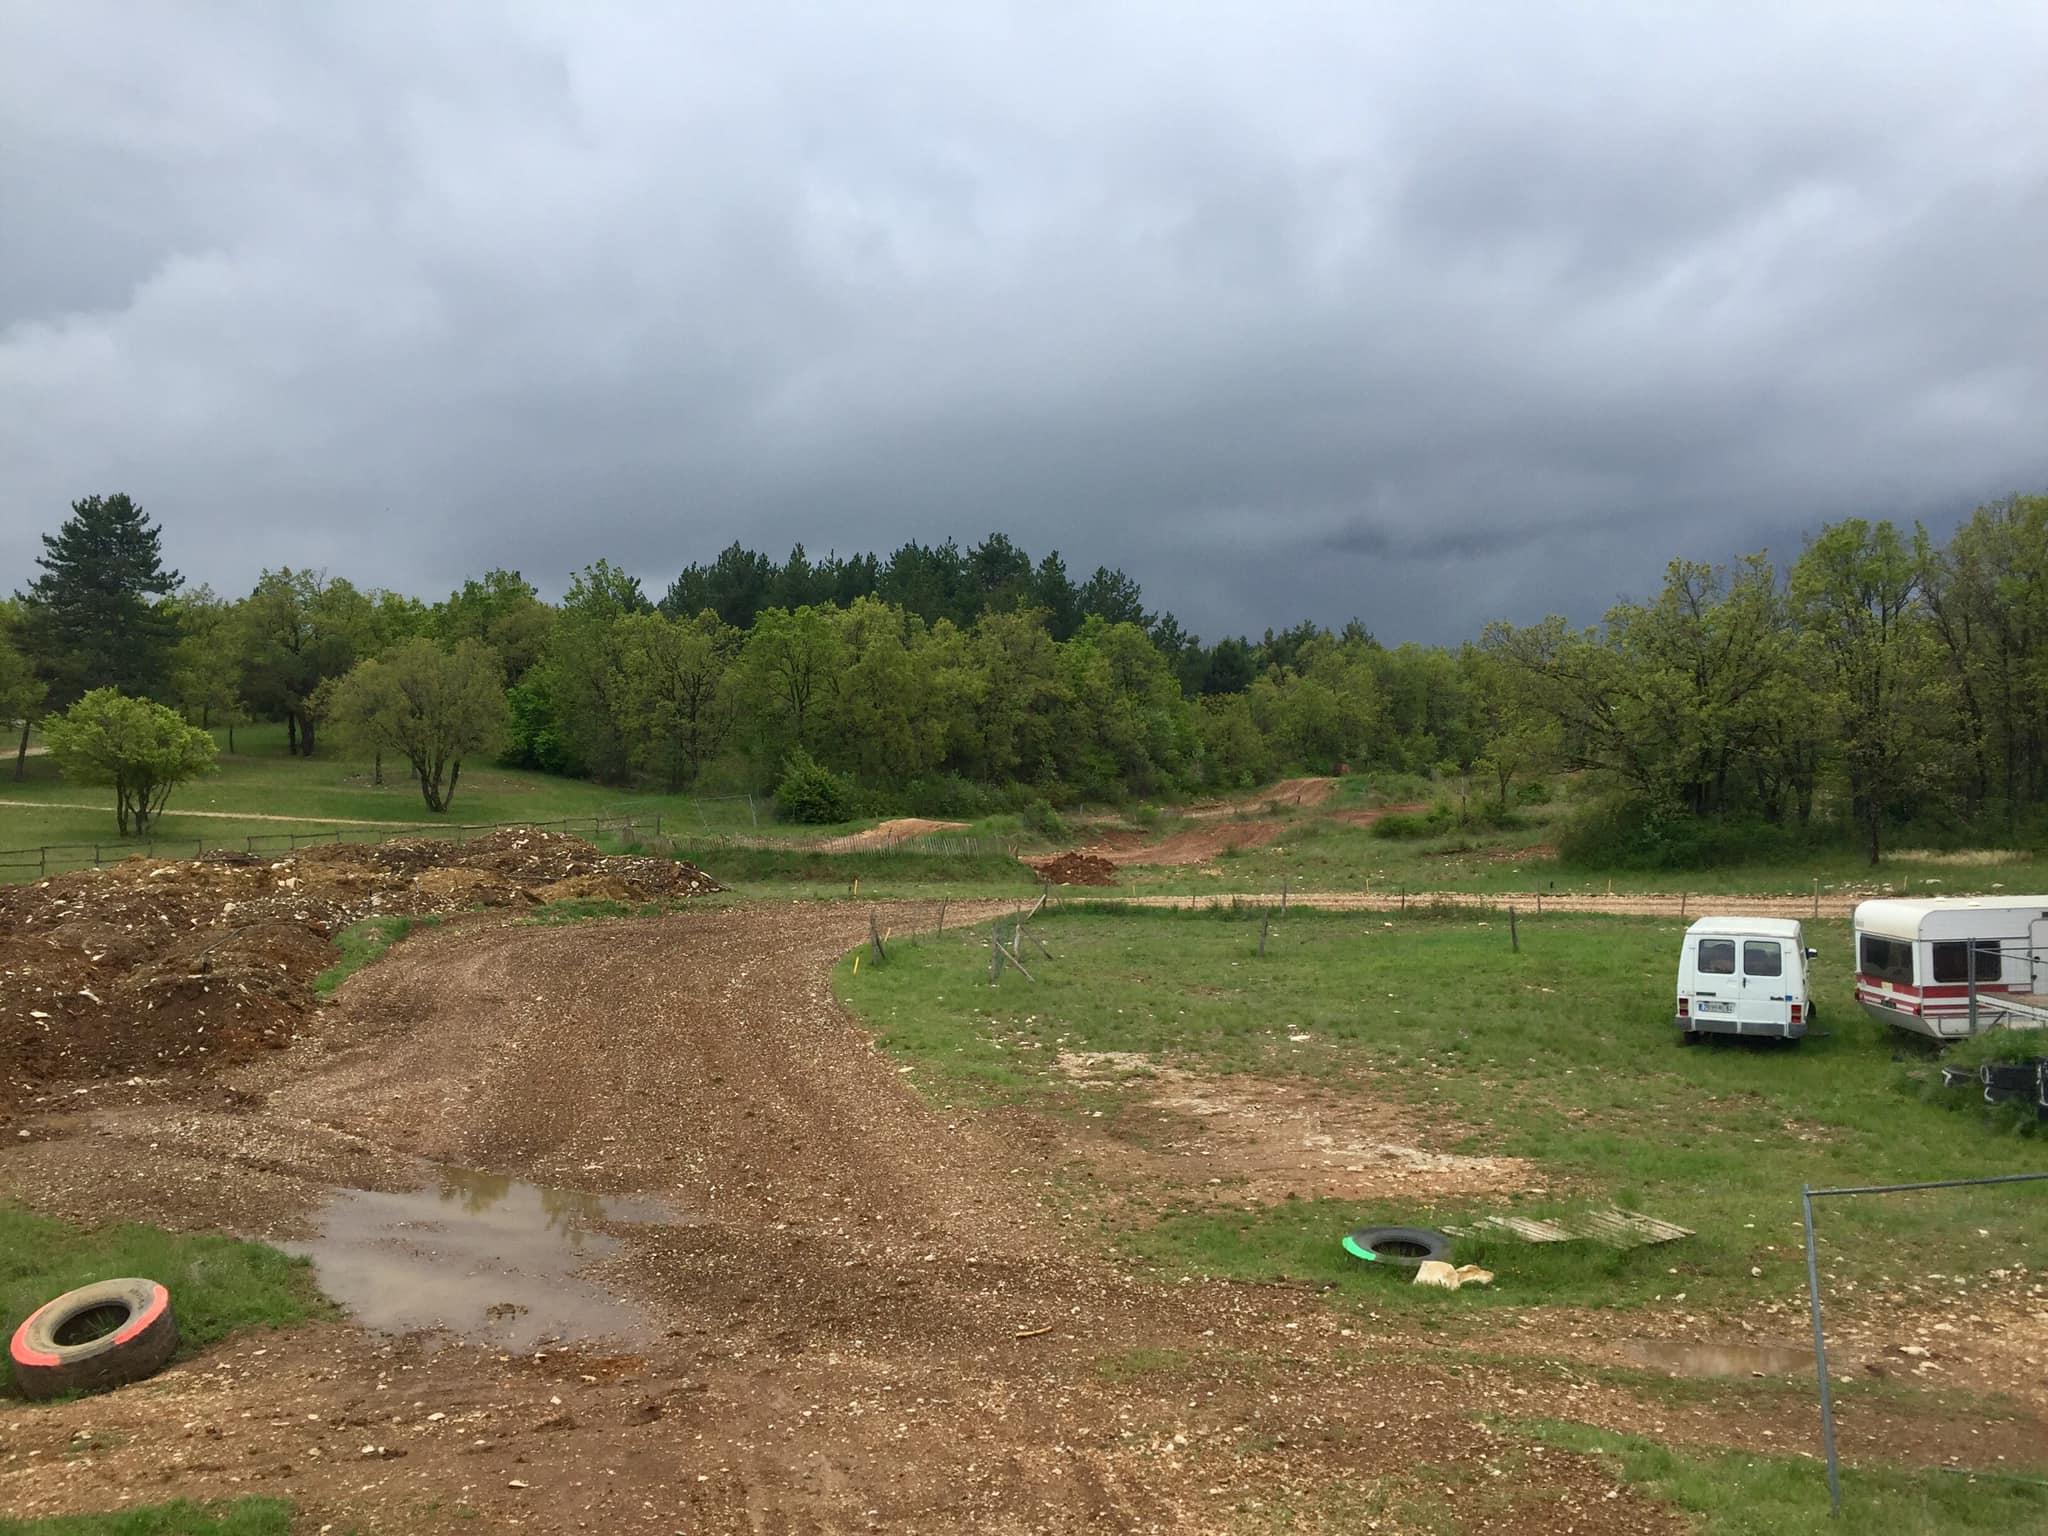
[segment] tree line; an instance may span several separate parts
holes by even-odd
[[[404,762],[430,809],[446,809],[466,761],[482,757],[553,773],[712,791],[770,788],[796,774],[840,789],[803,802],[974,813],[1041,798],[1055,803],[1247,786],[1285,772],[1355,768],[1459,778],[1504,815],[1518,786],[1574,770],[1608,793],[1581,831],[1608,856],[1684,860],[1715,856],[1717,837],[1855,835],[1875,860],[1893,829],[2034,836],[2048,791],[2048,496],[2015,497],[1981,508],[1948,539],[1857,518],[1826,526],[1782,570],[1760,554],[1722,566],[1674,560],[1655,598],[1615,605],[1597,626],[1495,624],[1461,647],[1384,646],[1357,620],[1336,631],[1313,623],[1203,644],[1116,569],[1073,580],[1056,551],[1035,560],[1000,532],[971,547],[906,543],[889,555],[772,558],[738,545],[682,570],[657,598],[608,560],[594,561],[550,604],[515,571],[493,570],[432,603],[311,570],[265,570],[248,593],[227,599],[163,566],[159,530],[126,495],[79,500],[38,559],[39,573],[0,613],[0,714],[29,726],[105,691],[152,701],[199,728],[283,721],[292,753],[315,756],[331,728],[377,761]]]

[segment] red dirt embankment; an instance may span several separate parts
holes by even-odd
[[[665,858],[604,856],[580,838],[507,828],[466,844],[418,837],[382,843],[316,845],[274,860],[228,851],[177,862],[134,858],[108,868],[54,876],[34,884],[0,887],[0,1112],[37,1084],[222,1062],[288,1044],[314,1000],[310,982],[337,958],[332,939],[340,929],[366,916],[450,914],[476,907],[520,907],[564,899],[644,901],[702,894],[722,889],[694,866]]]

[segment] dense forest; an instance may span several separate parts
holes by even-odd
[[[158,701],[201,727],[284,721],[293,753],[325,752],[330,731],[409,760],[431,807],[445,806],[465,753],[559,774],[709,791],[799,786],[784,802],[821,815],[895,808],[954,813],[1246,786],[1288,771],[1369,770],[1458,780],[1470,814],[1509,814],[1518,794],[1568,770],[1595,789],[1574,833],[1582,847],[1619,860],[1702,860],[1774,840],[1857,839],[1875,859],[1894,835],[2033,840],[2048,802],[2048,496],[2017,497],[1978,509],[1945,544],[1878,520],[1825,526],[1784,569],[1758,554],[1725,567],[1674,560],[1656,596],[1615,606],[1598,626],[1495,624],[1458,649],[1384,644],[1357,620],[1336,631],[1312,623],[1204,644],[1115,569],[1073,580],[1056,551],[1035,560],[1004,535],[814,561],[800,545],[781,561],[737,545],[681,571],[658,597],[604,559],[576,573],[561,603],[546,603],[519,573],[493,569],[433,604],[312,570],[266,570],[249,593],[228,599],[163,567],[159,530],[127,496],[87,497],[45,542],[37,576],[0,610],[0,715],[29,728],[103,689]]]

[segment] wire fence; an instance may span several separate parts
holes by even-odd
[[[2047,1182],[2048,1172],[2027,1172],[1983,1177],[1864,1186],[1823,1187],[1803,1186],[1801,1192],[1803,1233],[1824,1455],[1832,1516],[1840,1516],[1842,1505],[1841,1477],[1833,1393],[1830,1380],[1823,1318],[1822,1287],[1816,1232],[1815,1202],[1824,1198],[1849,1198]],[[1996,1475],[1973,1471],[1971,1475]]]
[[[627,845],[665,836],[662,814],[594,815],[539,821],[512,821],[477,824],[397,824],[374,826],[338,826],[308,830],[289,829],[208,840],[204,837],[98,843],[63,843],[0,851],[0,881],[32,880],[83,868],[100,868],[136,857],[172,859],[203,858],[209,853],[286,854],[305,846],[340,843],[375,844],[403,839],[432,838],[462,842],[497,831],[517,829],[612,837]]]

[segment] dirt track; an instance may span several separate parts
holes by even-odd
[[[1599,894],[1539,892],[1292,892],[1286,896],[1289,905],[1329,911],[1400,911],[1447,907],[1500,910],[1513,906],[1520,914],[1559,913],[1696,918],[1717,913],[1835,918],[1850,916],[1856,904],[1870,896],[1821,894],[1817,907],[1812,895],[1774,896],[1635,893]],[[1240,903],[1248,907],[1278,906],[1283,898],[1278,892],[1190,896],[1138,896],[1119,898],[1141,906],[1172,908],[1202,908]]]
[[[201,1095],[164,1100],[171,1086],[117,1088],[25,1123],[29,1138],[0,1148],[0,1188],[46,1211],[292,1235],[330,1186],[403,1183],[425,1158],[601,1192],[661,1195],[688,1219],[619,1231],[628,1246],[601,1274],[668,1325],[659,1342],[628,1355],[575,1349],[516,1359],[463,1345],[381,1340],[341,1323],[237,1340],[136,1389],[64,1406],[0,1410],[0,1512],[109,1508],[117,1499],[261,1492],[296,1498],[308,1519],[383,1531],[1079,1531],[1358,1530],[1366,1504],[1332,1496],[1385,1479],[1475,1531],[1678,1532],[1680,1524],[1581,1457],[1516,1454],[1482,1418],[1547,1414],[1715,1440],[1748,1437],[1763,1416],[1790,1442],[1808,1427],[1804,1401],[1765,1400],[1723,1428],[1710,1409],[1651,1404],[1541,1356],[1568,1318],[1521,1337],[1528,1361],[1480,1367],[1435,1352],[1461,1330],[1408,1335],[1298,1289],[1148,1277],[1069,1234],[1049,1196],[1072,1161],[1067,1134],[1039,1118],[934,1111],[831,999],[830,965],[867,931],[864,908],[788,905],[685,912],[661,919],[536,928],[487,919],[412,938],[352,984],[290,1047],[237,1068]],[[2040,1424],[1973,1422],[1971,1450],[2025,1448]],[[885,915],[899,934],[930,917],[902,906]],[[74,1433],[89,1427],[106,1448],[67,1456]]]

